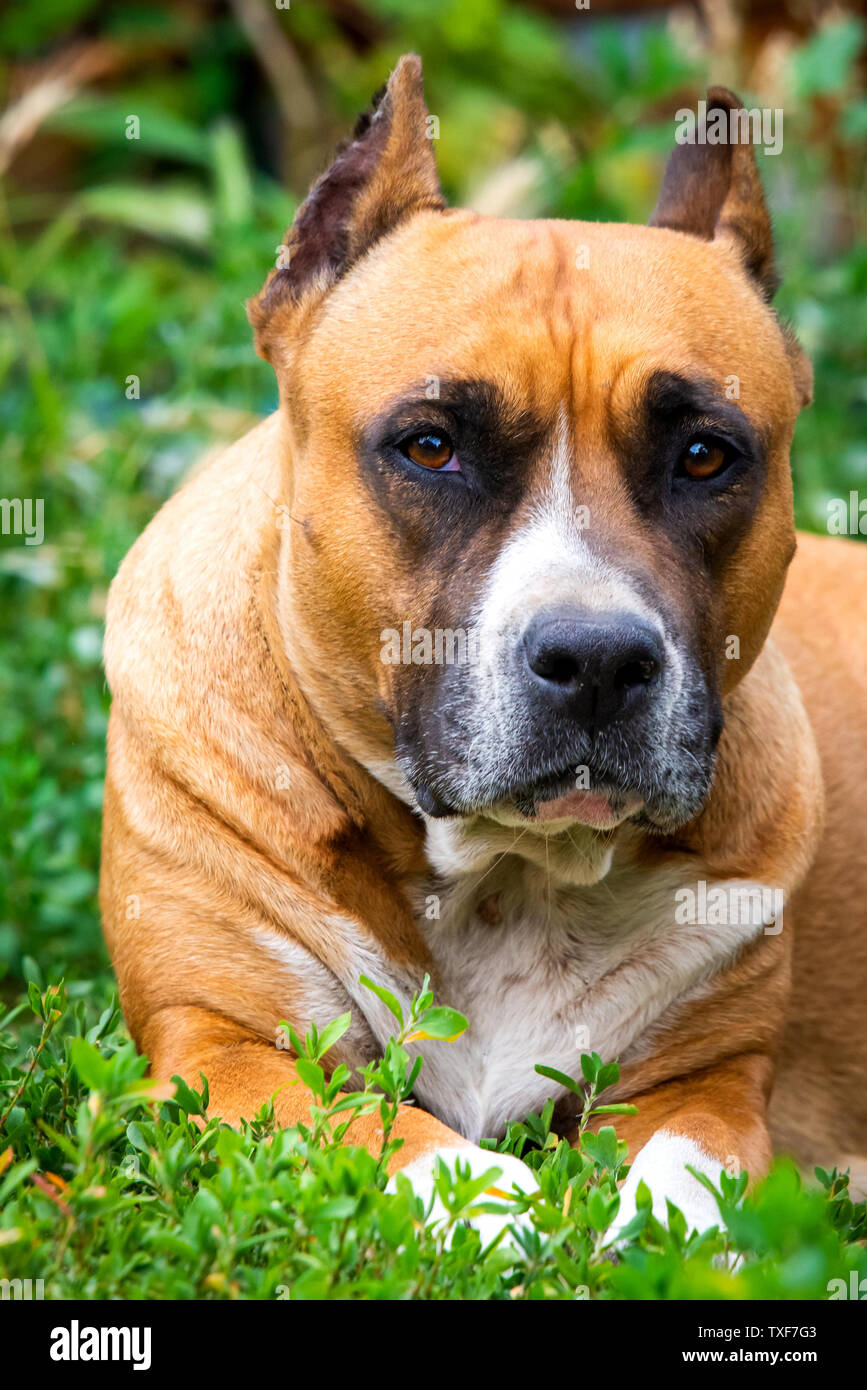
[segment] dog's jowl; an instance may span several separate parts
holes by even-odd
[[[811,398],[811,368],[770,304],[777,284],[770,223],[749,144],[676,143],[649,227],[492,219],[444,206],[428,139],[419,60],[409,56],[297,214],[280,265],[248,307],[258,350],[275,368],[281,407],[166,504],[125,561],[111,591],[106,664],[113,694],[102,883],[105,926],[130,1030],[158,1076],[209,1077],[212,1111],[234,1124],[274,1096],[278,1121],[293,1125],[310,1105],[290,1053],[273,1045],[281,1018],[299,1031],[351,1009],[352,1025],[330,1057],[357,1069],[378,1052],[394,1022],[362,974],[407,1000],[429,972],[438,1000],[466,1013],[470,1028],[452,1045],[427,1041],[415,1099],[398,1120],[403,1145],[393,1162],[426,1183],[438,1152],[491,1167],[478,1143],[555,1095],[555,1124],[567,1139],[578,1131],[574,1096],[535,1071],[536,1062],[576,1076],[582,1050],[622,1064],[614,1099],[638,1106],[618,1127],[633,1159],[620,1221],[644,1178],[661,1212],[669,1195],[698,1227],[719,1220],[712,1198],[685,1168],[761,1172],[777,1147],[805,1162],[862,1164],[867,1138],[863,877],[867,755],[867,553],[849,541],[795,538],[788,454],[796,414]],[[377,1119],[357,1119],[349,1137],[378,1151]],[[502,1186],[533,1187],[532,1172],[507,1158]],[[711,91],[708,115],[739,109],[730,92]]]

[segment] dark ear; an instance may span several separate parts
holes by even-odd
[[[257,347],[263,351],[262,338],[269,318],[278,306],[302,300],[309,291],[325,292],[382,236],[416,211],[444,208],[429,131],[429,118],[423,95],[421,59],[412,53],[400,59],[384,88],[375,96],[371,110],[359,118],[354,134],[310,191],[287,234],[278,269],[273,270],[260,294],[248,302],[248,315],[256,331]]]
[[[669,159],[659,199],[649,224],[669,228],[709,240],[725,237],[735,243],[745,267],[769,301],[778,287],[771,225],[754,156],[748,115],[735,95],[724,88],[714,87],[708,93],[704,118],[685,112],[693,120],[684,127],[685,143],[678,143]]]

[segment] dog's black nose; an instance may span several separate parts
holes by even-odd
[[[609,723],[623,711],[633,712],[658,682],[663,663],[663,645],[659,633],[643,619],[630,615],[567,612],[538,615],[528,626],[522,638],[523,652],[533,685],[549,706],[595,729]]]

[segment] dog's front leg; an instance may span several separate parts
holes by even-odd
[[[165,1080],[176,1074],[193,1086],[200,1086],[203,1073],[209,1086],[209,1114],[237,1127],[242,1119],[251,1119],[271,1097],[277,1121],[284,1128],[309,1121],[312,1093],[299,1079],[293,1058],[246,1028],[208,1010],[189,1006],[173,1006],[158,1010],[143,1027],[142,1046],[150,1059],[152,1075]],[[491,1178],[499,1191],[534,1191],[539,1187],[531,1170],[518,1159],[481,1149],[429,1113],[413,1105],[402,1104],[391,1136],[403,1142],[387,1163],[393,1189],[395,1174],[405,1172],[415,1191],[427,1201],[434,1196],[434,1175],[439,1158],[454,1172],[456,1160],[469,1167],[472,1177],[496,1168],[501,1176]],[[365,1147],[375,1158],[380,1155],[384,1136],[379,1113],[354,1118],[347,1131],[344,1142]],[[484,1243],[495,1236],[505,1221],[493,1213],[474,1217]],[[436,1198],[433,1215],[441,1217],[444,1211]]]
[[[703,1230],[722,1223],[717,1203],[704,1186],[688,1171],[688,1166],[707,1176],[718,1188],[721,1169],[734,1176],[746,1169],[752,1179],[762,1175],[771,1160],[771,1145],[765,1115],[771,1064],[768,1056],[749,1052],[695,1074],[664,1083],[631,1098],[639,1113],[617,1122],[618,1135],[628,1143],[631,1168],[621,1190],[621,1206],[609,1235],[613,1240],[637,1214],[636,1197],[641,1181],[651,1192],[654,1216],[666,1223],[668,1198],[683,1212],[689,1229]]]
[[[192,1086],[200,1087],[202,1074],[208,1079],[209,1113],[238,1128],[242,1119],[251,1120],[267,1101],[273,1098],[275,1118],[281,1128],[309,1122],[313,1094],[299,1079],[293,1057],[239,1024],[203,1008],[183,1005],[163,1008],[154,1013],[142,1029],[142,1048],[150,1059],[152,1075],[163,1080],[177,1074]],[[430,1151],[450,1149],[468,1143],[429,1113],[410,1105],[401,1105],[393,1136],[404,1142],[389,1164],[390,1173],[426,1158]],[[381,1152],[383,1135],[379,1114],[356,1117],[348,1129],[345,1142],[365,1147],[377,1158]]]

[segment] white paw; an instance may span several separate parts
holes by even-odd
[[[491,1176],[491,1187],[475,1201],[480,1202],[495,1200],[505,1202],[515,1188],[524,1193],[536,1193],[539,1188],[537,1177],[527,1165],[512,1155],[499,1154],[471,1144],[431,1149],[408,1164],[398,1172],[409,1179],[415,1193],[428,1203],[433,1195],[433,1205],[428,1224],[442,1220],[449,1215],[435,1190],[434,1181],[437,1160],[442,1160],[453,1175],[458,1160],[464,1168],[469,1163],[472,1177],[479,1176],[492,1169],[500,1169],[500,1176]],[[513,1211],[504,1214],[480,1213],[469,1218],[469,1223],[479,1231],[483,1247],[496,1238],[505,1227],[529,1225],[528,1214]],[[386,1191],[396,1191],[396,1175],[389,1180]]]
[[[643,1181],[651,1193],[653,1214],[663,1225],[667,1223],[666,1199],[670,1199],[685,1216],[689,1232],[723,1225],[718,1206],[711,1194],[685,1168],[686,1163],[704,1174],[717,1186],[723,1165],[720,1160],[711,1156],[694,1141],[684,1136],[661,1130],[656,1132],[639,1153],[620,1192],[621,1202],[618,1214],[607,1234],[606,1243],[615,1240],[637,1213],[636,1196],[639,1183]]]

